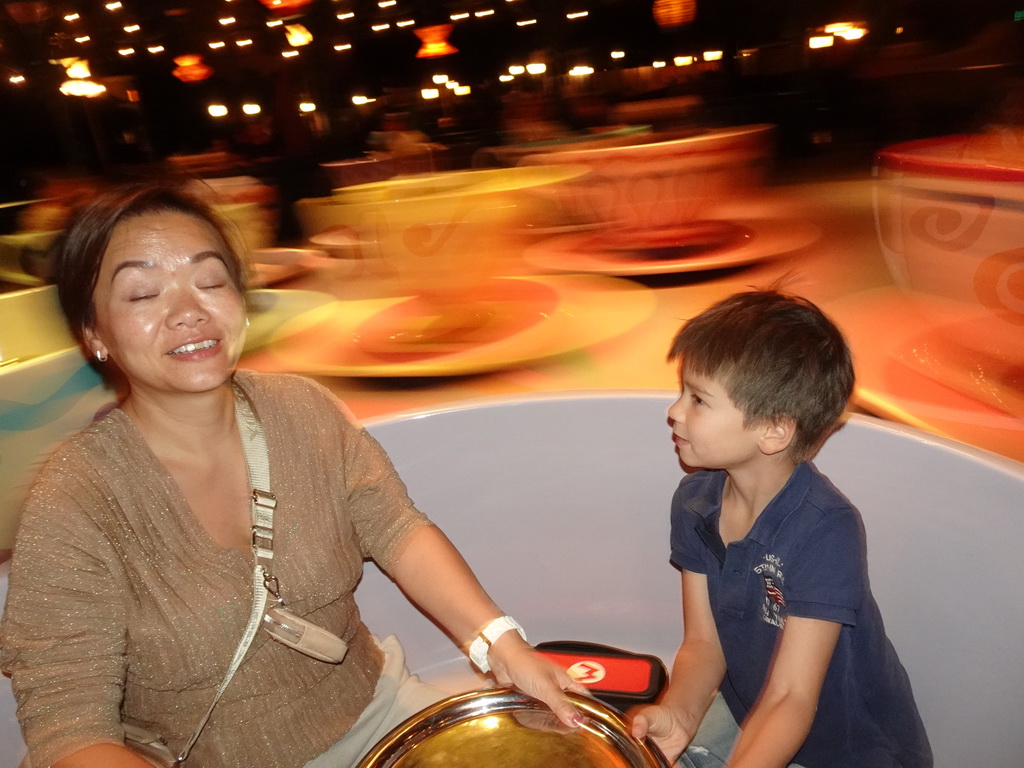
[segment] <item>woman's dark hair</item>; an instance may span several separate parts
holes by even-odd
[[[715,379],[725,388],[734,405],[743,413],[746,427],[790,418],[795,424],[795,434],[788,451],[796,462],[810,459],[835,428],[853,391],[854,375],[851,353],[841,332],[818,307],[806,299],[773,290],[743,292],[724,299],[687,322],[674,338],[668,359],[681,361],[681,374],[688,371]]]
[[[224,222],[207,201],[191,189],[178,182],[147,181],[124,184],[106,190],[79,209],[53,245],[54,280],[57,286],[59,301],[70,330],[84,347],[84,330],[93,326],[95,319],[93,298],[103,258],[114,230],[123,222],[142,215],[157,212],[176,212],[191,216],[211,226],[222,243],[229,278],[241,295],[245,293],[245,269]]]

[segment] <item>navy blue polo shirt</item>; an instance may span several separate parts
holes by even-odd
[[[672,499],[671,562],[679,569],[707,575],[710,601],[727,668],[721,691],[735,719],[742,724],[758,698],[788,615],[834,621],[843,627],[824,682],[811,732],[792,761],[809,768],[930,768],[933,764],[930,747],[915,703],[908,677],[884,631],[882,619],[869,587],[863,524],[858,511],[811,463],[798,464],[786,485],[767,506],[744,539],[724,546],[718,530],[725,471],[701,471],[685,476]]]

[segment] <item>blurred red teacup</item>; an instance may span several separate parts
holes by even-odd
[[[876,157],[875,208],[879,242],[895,282],[942,332],[940,345],[950,357],[966,350],[966,364],[992,379],[996,388],[1024,390],[1024,251],[1024,142],[1002,133],[940,137],[885,147]]]

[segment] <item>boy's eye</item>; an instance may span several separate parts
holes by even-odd
[[[697,395],[692,393],[691,398],[694,403],[698,405],[703,404],[704,401]]]

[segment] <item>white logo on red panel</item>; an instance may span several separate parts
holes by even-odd
[[[584,685],[592,685],[597,683],[604,679],[606,675],[606,671],[603,665],[595,661],[587,660],[583,660],[575,663],[568,668],[569,675],[576,681]]]

